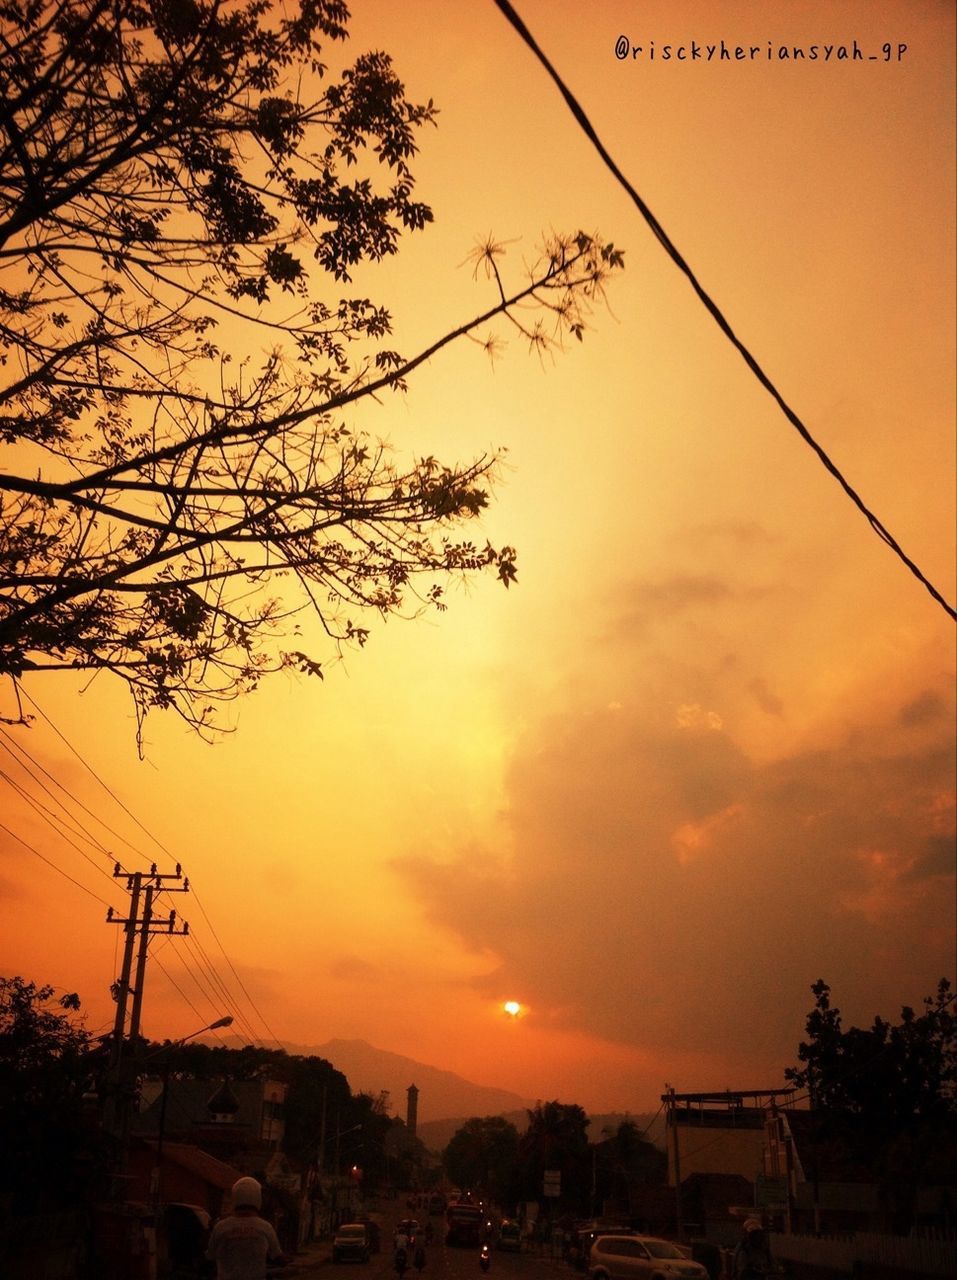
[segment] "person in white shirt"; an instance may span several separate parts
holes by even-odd
[[[285,1262],[274,1227],[259,1215],[262,1202],[262,1190],[259,1182],[250,1177],[242,1177],[234,1184],[232,1190],[232,1213],[216,1223],[211,1233],[206,1253],[207,1260],[216,1263],[216,1280],[265,1280],[267,1263],[279,1266]]]

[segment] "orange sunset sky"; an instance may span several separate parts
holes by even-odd
[[[364,408],[352,420],[405,453],[457,460],[503,445],[509,461],[484,527],[492,541],[518,547],[518,586],[507,593],[490,578],[450,593],[447,614],[375,624],[369,644],[314,682],[282,675],[227,713],[233,732],[210,747],[158,712],[147,721],[144,761],[137,758],[133,712],[123,686],[50,673],[23,685],[79,755],[41,718],[3,736],[0,837],[0,971],[80,992],[91,1030],[110,1026],[120,930],[104,923],[106,902],[124,907],[107,858],[83,845],[95,868],[16,793],[7,778],[51,804],[10,753],[13,740],[113,830],[98,835],[129,866],[181,861],[197,892],[176,900],[193,938],[155,940],[144,1007],[145,1034],[178,1038],[236,1007],[241,1035],[301,1047],[352,1037],[532,1098],[556,1098],[594,1110],[654,1110],[666,1081],[681,1091],[779,1086],[803,1032],[812,981],[824,976],[849,1024],[896,1016],[954,974],[954,624],[871,530],[746,369],[586,141],[554,87],[490,0],[355,0],[348,55],[387,48],[413,100],[434,99],[441,113],[413,168],[436,222],[360,283],[396,315],[396,347],[408,356],[492,301],[465,261],[477,238],[505,240],[517,274],[543,231],[598,231],[624,249],[626,266],[582,344],[543,364],[513,341],[495,362],[465,341],[414,373],[408,393]],[[955,599],[954,6],[941,0],[649,0],[522,0],[518,10],[588,113],[601,138],[785,396],[901,544],[951,602]],[[665,44],[859,45],[877,61],[664,61]],[[619,36],[658,55],[616,60]],[[203,969],[205,953],[229,990],[230,1004]],[[508,997],[526,1006],[514,1021],[500,1011]],[[24,840],[90,892],[41,861]]]

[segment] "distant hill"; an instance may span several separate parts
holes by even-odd
[[[414,1083],[418,1089],[418,1128],[420,1137],[425,1124],[453,1117],[486,1116],[518,1111],[533,1104],[515,1093],[474,1083],[457,1075],[375,1047],[362,1040],[336,1040],[317,1046],[288,1046],[292,1052],[325,1058],[346,1077],[353,1092],[389,1092],[391,1113],[405,1120],[408,1087]],[[449,1136],[460,1126],[458,1121]]]
[[[527,1126],[527,1110],[535,1106],[535,1101],[506,1090],[476,1084],[458,1075],[376,1047],[363,1040],[333,1039],[321,1045],[286,1045],[290,1053],[317,1056],[326,1059],[345,1076],[353,1092],[389,1092],[390,1114],[405,1120],[408,1088],[413,1083],[419,1090],[417,1135],[429,1150],[441,1152],[458,1129],[471,1117],[503,1116],[522,1133]],[[664,1148],[664,1116],[632,1113],[589,1114],[588,1136],[591,1142],[601,1142],[607,1129],[613,1132],[622,1120],[631,1120],[657,1146]]]

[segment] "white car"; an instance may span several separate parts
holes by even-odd
[[[677,1277],[683,1277],[687,1280],[708,1280],[708,1272],[703,1265],[688,1258],[677,1245],[659,1238],[636,1235],[599,1235],[592,1244],[589,1257],[589,1275],[592,1280],[673,1280]]]

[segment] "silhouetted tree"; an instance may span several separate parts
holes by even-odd
[[[519,1157],[524,1193],[528,1199],[542,1199],[545,1170],[558,1170],[561,1175],[561,1193],[557,1208],[586,1212],[590,1196],[591,1172],[591,1156],[587,1136],[588,1117],[578,1104],[563,1104],[557,1101],[548,1101],[528,1111],[529,1125],[519,1142]]]
[[[596,1198],[599,1205],[606,1200],[618,1201],[629,1217],[632,1210],[632,1197],[636,1188],[643,1185],[656,1185],[665,1181],[667,1173],[667,1156],[645,1139],[635,1122],[627,1119],[619,1123],[613,1134],[593,1147],[596,1164]]]
[[[421,231],[433,215],[416,197],[411,167],[420,128],[436,121],[434,105],[410,103],[386,53],[368,52],[334,75],[325,59],[347,35],[348,8],[333,0],[10,0],[0,6],[0,362],[0,675],[64,668],[113,672],[130,686],[139,720],[151,706],[173,708],[201,731],[213,723],[216,705],[254,687],[266,672],[283,666],[321,676],[321,660],[298,635],[297,614],[311,611],[331,653],[367,638],[366,618],[442,606],[444,581],[489,568],[507,585],[515,578],[514,551],[472,541],[463,528],[485,508],[499,458],[493,454],[449,466],[431,457],[397,461],[383,443],[352,434],[343,417],[350,406],[405,387],[410,372],[447,344],[469,335],[492,347],[488,324],[500,318],[539,351],[582,335],[589,307],[622,259],[619,251],[585,235],[551,237],[521,280],[508,286],[500,272],[501,246],[489,241],[475,252],[492,294],[481,313],[407,358],[386,345],[393,321],[386,308],[348,287],[353,269],[396,253],[401,231]]]
[[[786,1068],[785,1077],[807,1092],[818,1120],[815,1130],[819,1142],[840,1141],[878,1178],[890,1203],[889,1218],[894,1229],[905,1234],[912,1224],[916,1190],[922,1179],[940,1177],[957,1155],[957,1021],[953,1009],[954,998],[949,981],[941,978],[935,995],[924,998],[922,1014],[904,1006],[898,1025],[876,1016],[870,1028],[843,1027],[840,1010],[831,1004],[831,988],[822,979],[811,986],[816,1002],[806,1020],[808,1039],[797,1048],[801,1067]]]
[[[84,1095],[92,1068],[92,1039],[75,1017],[81,1005],[75,993],[54,998],[53,987],[37,985],[18,976],[0,979],[0,1195],[17,1214],[78,1204],[83,1190],[95,1190],[97,1174],[104,1171],[106,1154],[93,1119],[85,1114]]]
[[[900,1022],[894,1025],[877,1016],[868,1029],[843,1027],[840,1010],[830,1003],[831,988],[821,979],[811,987],[816,1002],[805,1023],[809,1039],[798,1046],[798,1057],[803,1067],[786,1069],[786,1078],[808,1092],[813,1106],[838,1114],[861,1115],[890,1126],[919,1117],[932,1120],[957,1111],[957,1019],[953,1011],[954,998],[949,981],[941,978],[936,994],[925,998],[921,1015],[908,1006],[902,1009]]]
[[[481,1189],[498,1205],[512,1205],[516,1197],[516,1173],[519,1138],[517,1129],[511,1122],[500,1116],[472,1117],[453,1135],[443,1154],[443,1165],[450,1180],[458,1187],[469,1189]]]

